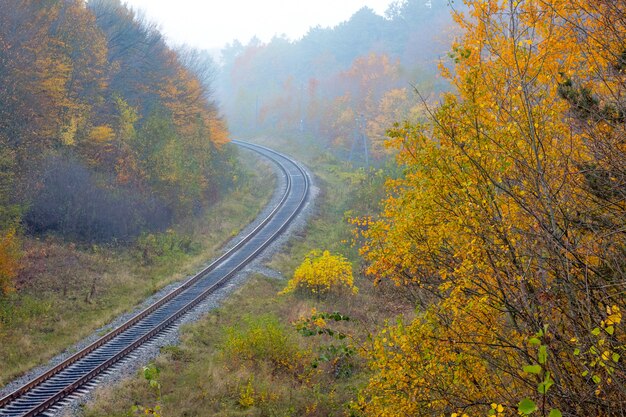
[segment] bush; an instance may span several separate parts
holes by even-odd
[[[136,246],[137,252],[140,256],[144,264],[150,264],[155,259],[174,257],[178,255],[194,253],[198,252],[198,244],[194,243],[192,237],[188,235],[182,235],[169,228],[166,232],[154,234],[150,233],[141,235],[137,240]]]
[[[292,292],[299,288],[305,288],[312,293],[318,296],[325,294],[334,289],[345,287],[350,289],[355,295],[359,290],[353,283],[352,265],[346,258],[341,255],[331,255],[329,251],[324,251],[321,255],[319,251],[311,251],[305,258],[301,265],[295,270],[293,278],[288,282],[287,286],[280,294],[284,294]]]
[[[34,192],[30,198],[29,207],[24,217],[24,221],[27,231],[34,234],[55,233],[63,237],[86,242],[102,243],[116,240],[127,241],[137,236],[144,230],[162,230],[170,224],[172,217],[171,212],[158,200],[131,189],[109,185],[115,184],[114,180],[105,180],[97,181],[96,175],[77,161],[70,158],[57,156],[48,159],[38,176],[32,180]]]
[[[272,364],[275,369],[286,371],[294,370],[300,362],[302,355],[290,332],[286,330],[274,315],[263,315],[258,317],[246,316],[241,323],[230,327],[226,327],[225,339],[220,348],[227,358],[238,358],[255,362],[266,361]]]

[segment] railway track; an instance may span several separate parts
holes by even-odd
[[[273,161],[285,176],[286,184],[281,200],[268,216],[262,220],[258,226],[227,252],[181,286],[136,315],[125,323],[62,362],[0,400],[0,417],[25,417],[45,415],[67,397],[78,391],[135,350],[169,329],[182,317],[244,267],[283,232],[303,207],[309,193],[309,179],[306,172],[298,163],[286,156],[268,148],[240,141],[234,141],[237,145],[254,151]]]

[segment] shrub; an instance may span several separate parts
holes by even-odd
[[[289,371],[295,369],[299,363],[302,355],[290,332],[286,330],[276,317],[272,315],[263,315],[258,317],[246,316],[242,322],[234,326],[226,327],[225,338],[221,348],[226,357],[235,358],[256,362],[267,361],[277,370]]]
[[[15,230],[9,230],[0,236],[0,295],[5,295],[14,290],[13,280],[17,274],[19,264],[20,250],[18,241],[16,235]]]
[[[198,244],[193,242],[192,236],[186,235],[182,235],[169,228],[165,233],[144,233],[138,238],[136,246],[137,252],[141,258],[144,264],[148,264],[152,263],[154,259],[162,259],[174,257],[184,254],[196,253],[198,250]]]
[[[288,282],[287,286],[280,294],[284,294],[292,292],[299,288],[304,288],[314,294],[321,295],[329,292],[334,289],[343,287],[351,289],[352,293],[358,293],[358,288],[353,284],[352,265],[341,255],[331,255],[329,251],[325,251],[320,255],[319,251],[311,251],[305,258],[302,264],[295,270],[293,278]]]
[[[26,228],[30,233],[37,234],[52,232],[64,237],[86,242],[106,242],[116,240],[127,241],[137,236],[145,229],[162,230],[171,222],[171,212],[156,199],[130,189],[125,189],[120,186],[112,187],[105,184],[114,184],[115,181],[97,180],[96,175],[77,161],[64,157],[51,157],[43,166],[42,170],[37,177],[32,179],[35,191],[30,198],[29,207],[24,217]]]

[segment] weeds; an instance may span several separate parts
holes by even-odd
[[[290,330],[286,329],[276,316],[269,314],[258,316],[245,316],[241,322],[232,326],[228,326],[224,328],[225,339],[220,348],[227,361],[233,363],[236,367],[242,360],[254,363],[266,362],[277,372],[293,372],[299,369],[303,354],[300,350]]]

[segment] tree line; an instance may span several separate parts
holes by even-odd
[[[206,55],[184,48],[175,50],[168,46],[154,24],[147,22],[118,0],[52,0],[45,1],[0,2],[0,228],[4,240],[0,248],[0,260],[16,248],[16,231],[39,235],[47,233],[82,242],[129,241],[143,231],[162,230],[174,221],[200,212],[219,197],[221,191],[232,184],[235,170],[234,154],[227,144],[228,134],[212,96],[212,62]],[[1,276],[9,275],[13,264],[0,262]]]
[[[449,46],[449,31],[452,26],[449,10],[445,1],[432,2],[430,9],[422,0],[394,1],[383,16],[377,15],[372,9],[365,7],[356,12],[350,19],[331,28],[314,27],[299,40],[291,41],[282,37],[276,37],[266,44],[254,38],[245,46],[237,41],[227,46],[222,52],[223,65],[218,76],[220,97],[226,116],[239,135],[277,134],[316,142],[323,148],[329,148],[342,157],[363,163],[365,150],[380,160],[388,153],[383,148],[386,126],[395,121],[418,113],[410,86],[416,83],[429,92],[441,91],[447,86],[436,78],[438,58],[444,57]],[[437,34],[432,32],[432,27],[438,28]]]

